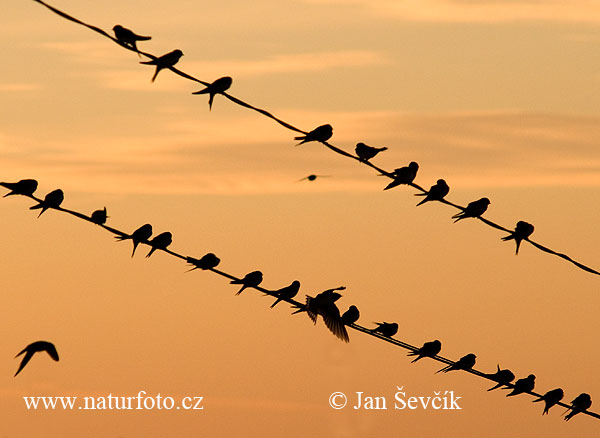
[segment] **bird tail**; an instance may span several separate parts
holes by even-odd
[[[151,39],[151,37],[149,36],[142,36],[138,35],[136,36],[137,40],[142,41],[146,41]]]
[[[514,239],[515,239],[515,237],[514,233],[512,233],[509,235],[501,238],[502,241],[508,241]]]
[[[272,308],[282,300],[281,298],[277,298],[277,300],[269,307]]]
[[[435,374],[442,372],[447,373],[449,370],[451,366],[452,365],[447,365],[449,366],[444,367],[441,369],[437,371],[436,372]]]
[[[419,203],[415,205],[418,206],[419,206],[427,202],[428,200],[429,199],[425,198],[419,202]],[[421,195],[425,196],[425,194],[415,194],[417,195]]]
[[[147,61],[140,61],[140,64],[150,65],[154,65],[154,60],[151,60]]]
[[[196,92],[194,92],[191,94],[198,95],[203,94],[207,94],[209,92],[209,88],[207,88],[209,87],[205,88]]]
[[[158,66],[157,66],[154,74],[151,80],[151,82],[154,82],[160,70]]]
[[[131,238],[131,236],[130,235],[122,234],[124,235],[115,236],[115,238],[117,241],[121,241],[126,240]]]
[[[31,207],[30,206],[30,210],[33,210],[38,209],[43,207],[43,204],[42,203],[38,203],[38,204]]]

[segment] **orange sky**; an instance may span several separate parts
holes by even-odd
[[[298,278],[302,284],[299,297],[345,284],[340,309],[356,303],[367,328],[375,321],[398,321],[398,339],[417,345],[440,338],[443,356],[455,359],[473,351],[479,371],[493,372],[498,362],[520,377],[535,373],[538,393],[562,386],[567,403],[580,393],[600,394],[596,373],[600,360],[593,347],[599,301],[598,278],[524,243],[517,258],[512,244],[499,241],[503,234],[471,219],[452,224],[454,209],[433,203],[415,208],[414,190],[402,186],[383,193],[384,182],[371,170],[313,143],[294,148],[293,133],[218,96],[210,113],[204,96],[191,96],[199,87],[164,70],[151,84],[152,68],[138,64],[138,56],[30,1],[7,7],[0,28],[5,64],[0,75],[0,154],[4,172],[0,180],[39,179],[38,197],[60,186],[65,192],[64,206],[85,213],[107,206],[110,225],[128,232],[149,221],[156,232],[172,231],[174,251],[197,257],[211,250],[221,258],[221,269],[238,276],[259,268],[264,274],[263,287],[277,289]],[[272,300],[250,290],[237,297],[225,279],[204,271],[185,274],[186,264],[161,252],[146,260],[144,249],[131,260],[131,243],[116,243],[108,232],[53,210],[37,219],[28,199],[12,197],[0,201],[3,230],[3,334],[0,340],[0,406],[4,412],[1,436],[97,437],[228,436],[368,437],[386,434],[413,436],[593,436],[600,422],[581,414],[565,424],[556,406],[546,418],[527,395],[508,399],[503,391],[485,392],[490,383],[465,373],[434,374],[442,365],[426,359],[411,365],[405,351],[351,330],[348,346],[333,337],[320,320],[315,328],[305,315],[291,315],[285,304],[269,310]],[[416,182],[425,187],[444,177],[451,187],[449,199],[462,205],[486,195],[492,202],[485,217],[511,228],[520,219],[535,224],[533,239],[598,269],[600,237],[597,231],[600,176],[597,49],[600,39],[598,6],[592,2],[484,1],[373,2],[332,0],[225,2],[204,5],[180,0],[89,3],[61,0],[51,4],[108,31],[116,22],[154,38],[140,46],[156,55],[182,48],[180,68],[208,82],[226,74],[235,78],[230,92],[306,130],[327,122],[334,126],[333,143],[351,152],[358,141],[390,148],[372,161],[388,170],[415,160],[421,165]],[[134,396],[141,390],[173,397],[204,396],[204,412],[159,411],[27,412],[23,395]],[[335,391],[385,396],[392,405],[397,384],[416,397],[447,389],[462,397],[461,411],[334,411],[327,397]],[[57,365],[47,357],[35,357],[16,379],[17,351],[38,338],[55,342],[62,360]],[[296,182],[310,173],[332,176],[311,182]]]

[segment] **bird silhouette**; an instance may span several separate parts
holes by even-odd
[[[341,318],[344,325],[350,325],[355,323],[359,319],[360,315],[360,313],[358,309],[355,305],[351,305],[347,311],[342,314]]]
[[[91,222],[98,225],[102,225],[105,224],[108,217],[106,207],[104,207],[103,210],[96,210],[91,214],[90,218]]]
[[[39,352],[46,351],[54,361],[59,361],[59,356],[55,347],[52,343],[45,341],[36,341],[38,342],[31,343],[15,356],[15,358],[23,354],[25,354],[21,362],[17,371],[14,376],[16,377],[18,375],[31,359],[35,353]]]
[[[427,202],[432,201],[440,201],[448,194],[450,189],[444,179],[438,179],[435,185],[431,186],[429,191],[426,193],[418,193],[414,196],[424,196],[426,197],[417,204],[417,207]]]
[[[295,146],[298,146],[307,142],[314,141],[324,142],[331,138],[333,134],[333,129],[331,125],[327,124],[318,127],[306,134],[302,136],[298,136],[293,139],[302,141]]]
[[[38,219],[48,208],[58,208],[64,199],[64,193],[60,188],[49,193],[45,197],[43,201],[39,201],[37,205],[30,207],[30,210],[41,209],[41,211],[38,216]]]
[[[155,59],[148,61],[143,61],[139,63],[149,65],[156,65],[156,70],[150,82],[154,82],[158,74],[162,69],[169,68],[173,67],[179,60],[183,54],[182,50],[176,49]]]
[[[300,283],[298,280],[294,280],[290,285],[284,287],[273,292],[277,297],[276,301],[269,307],[272,308],[281,301],[285,299],[286,300],[290,300],[296,296],[298,292],[300,287]]]
[[[535,380],[536,376],[531,373],[528,377],[517,380],[514,385],[513,390],[507,394],[507,397],[529,392],[533,391],[535,384]]]
[[[482,198],[475,201],[470,202],[461,212],[451,217],[456,220],[454,222],[467,218],[476,218],[482,215],[487,209],[491,201],[487,198]]]
[[[398,329],[398,324],[396,323],[390,323],[384,322],[380,323],[376,322],[374,323],[377,324],[377,327],[373,329],[370,329],[371,333],[379,333],[384,336],[388,337],[392,337],[393,336],[397,333]]]
[[[411,184],[414,180],[418,171],[419,167],[418,163],[412,161],[409,165],[401,168],[397,168],[392,174],[394,180],[385,187],[384,190],[387,190],[403,184]]]
[[[38,186],[38,182],[33,179],[23,179],[15,183],[5,182],[0,182],[0,186],[3,186],[11,191],[3,196],[4,197],[15,195],[32,196],[36,190]]]
[[[192,94],[196,95],[205,94],[209,94],[209,110],[211,110],[213,101],[215,95],[223,93],[232,86],[232,78],[227,76],[218,79],[213,82],[205,88]]]
[[[408,356],[418,356],[410,362],[413,363],[419,360],[424,357],[433,357],[437,355],[441,350],[441,342],[438,340],[433,340],[435,341],[425,342],[421,348],[416,351],[412,351],[408,353]]]
[[[302,306],[293,314],[306,311],[310,319],[316,324],[318,315],[321,315],[326,326],[335,336],[345,342],[349,342],[349,337],[338,308],[335,303],[342,296],[336,290],[345,290],[344,286],[326,290],[313,297],[306,295],[306,305]]]
[[[138,52],[138,56],[140,56],[136,43],[139,41],[146,41],[152,38],[149,36],[143,36],[135,34],[134,32],[120,25],[114,25],[113,30],[116,38],[123,46],[129,47]]]
[[[516,254],[518,255],[520,245],[522,240],[526,239],[532,234],[534,230],[534,226],[524,221],[519,221],[516,225],[515,230],[509,235],[500,239],[504,241],[508,241],[514,239],[516,243]]]
[[[208,253],[199,259],[197,259],[190,257],[186,257],[187,263],[194,266],[188,272],[196,269],[209,270],[215,268],[220,263],[220,259],[216,255],[212,253]]]
[[[310,181],[314,181],[315,180],[319,177],[329,177],[332,175],[320,175],[312,174],[298,180],[298,182],[306,180]]]
[[[542,415],[548,414],[549,409],[558,403],[564,396],[564,392],[561,388],[557,388],[546,392],[544,395],[532,401],[535,402],[545,401],[545,407]]]
[[[263,280],[263,276],[262,272],[258,271],[253,271],[247,274],[246,274],[244,278],[230,281],[230,284],[241,284],[242,286],[236,295],[242,294],[241,293],[244,289],[248,287],[255,287],[259,285]]]
[[[375,157],[380,152],[388,150],[388,147],[378,147],[380,148],[370,146],[360,142],[356,143],[355,152],[360,161],[364,162],[368,162],[370,159]]]
[[[133,248],[132,257],[134,256],[137,246],[141,243],[148,243],[148,239],[152,236],[152,226],[149,224],[145,224],[139,228],[134,231],[131,235],[127,235],[127,234],[115,237],[118,241],[122,241],[126,240],[131,239],[133,243]]]
[[[515,376],[510,370],[506,369],[500,369],[499,365],[497,365],[497,372],[493,374],[486,374],[486,377],[492,380],[497,382],[498,384],[487,390],[488,392],[506,385],[507,386],[514,380]]]
[[[172,234],[169,232],[164,232],[154,237],[154,238],[148,242],[151,248],[146,257],[149,258],[157,249],[164,250],[172,243]]]
[[[567,421],[577,414],[586,410],[590,407],[592,403],[591,396],[586,393],[582,393],[575,398],[571,403],[570,410],[572,411],[567,415],[565,417],[565,421]]]
[[[468,370],[472,369],[476,362],[476,354],[470,353],[460,358],[460,359],[456,362],[441,369],[436,372],[437,373],[441,372],[446,373],[450,371],[457,370]]]

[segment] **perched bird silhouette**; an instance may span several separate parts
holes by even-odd
[[[152,234],[152,226],[149,224],[145,224],[139,228],[134,231],[131,235],[124,235],[114,237],[119,241],[131,239],[133,243],[133,247],[132,258],[134,255],[137,247],[141,242],[147,243]]]
[[[38,217],[38,218],[49,208],[58,208],[64,199],[64,193],[60,188],[49,193],[45,197],[43,201],[39,201],[37,205],[30,207],[30,210],[38,209],[42,209]]]
[[[262,272],[258,271],[253,271],[247,274],[246,274],[244,278],[230,281],[230,284],[241,284],[242,286],[236,295],[242,294],[241,293],[244,289],[248,287],[255,287],[259,285],[263,280],[263,276]]]
[[[139,63],[149,65],[156,65],[156,70],[150,82],[154,82],[159,72],[163,69],[173,67],[179,60],[183,54],[182,50],[177,49],[170,52],[155,59],[148,61],[143,61]]]
[[[508,241],[514,239],[516,243],[516,254],[518,255],[520,245],[522,240],[526,239],[533,233],[534,229],[533,225],[523,221],[519,221],[516,225],[515,230],[508,236],[501,238],[504,241]]]
[[[90,219],[94,224],[101,225],[105,224],[108,217],[107,214],[107,210],[105,206],[102,210],[96,210],[91,214]]]
[[[453,364],[447,366],[437,371],[436,373],[442,372],[446,373],[450,371],[457,370],[468,370],[472,369],[476,362],[476,354],[470,353],[461,358]]]
[[[3,186],[11,191],[3,196],[4,197],[15,195],[32,196],[36,190],[38,186],[38,182],[33,179],[23,179],[15,183],[5,182],[0,182],[0,186]]]
[[[152,247],[146,256],[147,258],[151,256],[157,249],[165,250],[172,242],[172,234],[169,232],[164,232],[154,237],[148,244]]]
[[[298,182],[306,180],[310,181],[314,181],[315,180],[319,177],[329,177],[332,175],[320,175],[312,174],[298,180]]]
[[[424,196],[426,197],[417,204],[417,207],[427,202],[432,201],[440,201],[448,194],[450,189],[444,179],[438,179],[435,185],[431,186],[429,191],[426,193],[418,193],[414,196]]]
[[[340,287],[326,290],[313,297],[306,295],[306,305],[301,307],[293,314],[306,311],[310,319],[316,324],[318,315],[321,315],[327,328],[337,337],[345,342],[349,342],[348,334],[337,307],[335,303],[342,295],[334,291],[346,289],[342,286]]]
[[[571,407],[569,409],[572,411],[567,415],[565,417],[565,421],[567,421],[577,414],[586,410],[590,407],[592,403],[591,396],[586,393],[582,393],[575,398],[571,403]]]
[[[294,280],[290,285],[282,288],[274,292],[278,297],[276,301],[269,307],[272,308],[281,301],[285,299],[290,300],[296,296],[298,292],[300,287],[300,283],[298,280]]]
[[[508,385],[514,380],[515,376],[510,370],[506,369],[500,369],[499,365],[497,365],[497,372],[493,374],[485,374],[488,378],[497,382],[497,385],[496,385],[486,391],[491,391],[498,388],[502,386]]]
[[[385,187],[384,190],[387,190],[403,184],[411,184],[414,180],[418,171],[419,167],[418,163],[412,161],[409,165],[401,168],[397,168],[392,174],[394,180]]]
[[[35,353],[39,352],[46,351],[54,361],[59,361],[59,356],[55,347],[52,343],[45,341],[36,341],[38,342],[31,343],[15,356],[15,358],[25,353],[25,355],[22,360],[17,371],[14,376],[16,377],[27,364],[31,359]]]
[[[197,269],[207,270],[215,268],[220,263],[220,259],[216,255],[212,253],[208,253],[199,259],[197,259],[190,257],[186,257],[187,264],[195,266],[187,272]]]
[[[398,329],[398,324],[396,323],[390,323],[384,322],[380,323],[376,322],[374,323],[378,325],[377,326],[376,328],[369,330],[373,333],[379,333],[384,336],[388,337],[392,337],[393,336],[397,333]]]
[[[298,146],[307,142],[314,141],[324,142],[331,138],[333,134],[333,129],[331,125],[327,124],[318,127],[306,134],[302,136],[298,136],[293,139],[297,140],[301,140],[301,142],[295,146]]]
[[[438,339],[433,341],[427,342],[426,341],[420,349],[414,352],[409,352],[407,356],[419,356],[410,362],[413,363],[419,360],[424,357],[433,357],[438,354],[441,350],[441,343]]]
[[[514,385],[513,390],[507,394],[507,397],[512,396],[518,395],[524,393],[533,391],[535,384],[535,380],[536,376],[531,373],[528,377],[517,380]]]
[[[231,77],[226,76],[218,79],[213,82],[205,88],[192,94],[196,95],[203,94],[209,94],[209,110],[211,110],[213,101],[216,94],[220,94],[224,92],[231,87],[233,81]]]
[[[557,388],[546,392],[544,395],[532,401],[535,402],[545,401],[545,407],[542,415],[548,414],[549,409],[558,403],[564,396],[564,392],[561,388]]]
[[[123,45],[129,47],[138,52],[138,56],[140,56],[136,43],[139,41],[146,41],[152,38],[149,36],[143,36],[135,34],[134,32],[120,25],[114,25],[113,29],[116,39]]]
[[[388,150],[387,146],[378,148],[367,145],[361,142],[357,143],[355,148],[355,152],[360,161],[365,162],[369,161],[370,159],[375,157],[380,152]]]
[[[476,218],[482,215],[487,209],[491,201],[487,198],[482,198],[475,201],[470,202],[464,209],[464,210],[457,214],[451,217],[453,218],[455,223],[462,219],[469,218]]]
[[[344,325],[350,325],[355,323],[359,319],[360,315],[360,313],[358,309],[355,305],[351,305],[347,311],[342,314],[341,318]]]

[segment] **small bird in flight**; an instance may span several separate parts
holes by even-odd
[[[153,232],[151,224],[145,224],[139,228],[134,231],[131,235],[124,235],[114,237],[119,241],[131,239],[133,243],[133,248],[132,257],[134,256],[137,246],[141,243],[148,243],[148,239],[152,236],[152,232]]]
[[[310,181],[314,181],[315,180],[319,177],[329,177],[332,175],[320,175],[312,174],[298,180],[298,182],[306,180]]]
[[[514,239],[516,243],[516,254],[518,255],[520,245],[522,240],[526,239],[533,233],[534,229],[533,225],[524,221],[519,221],[516,225],[515,230],[508,236],[501,238],[504,241],[508,241]]]
[[[151,247],[149,252],[146,256],[148,259],[157,249],[164,250],[172,243],[172,234],[169,232],[164,232],[154,237],[154,238],[148,242]]]
[[[36,190],[38,186],[38,182],[33,179],[23,179],[15,183],[4,182],[0,182],[0,186],[2,186],[12,191],[4,195],[4,197],[13,195],[17,195],[32,196]]]
[[[162,69],[169,68],[173,67],[179,60],[183,54],[182,50],[177,49],[170,52],[155,59],[148,61],[143,61],[139,63],[149,65],[156,65],[156,70],[150,82],[154,82],[158,74]]]
[[[242,286],[236,295],[242,294],[241,293],[244,289],[248,287],[255,287],[259,285],[263,280],[263,276],[262,272],[258,271],[253,271],[245,275],[245,277],[241,279],[231,280],[229,284],[241,284]]]
[[[201,259],[197,259],[190,257],[186,257],[187,263],[194,266],[188,272],[196,269],[209,270],[215,268],[220,263],[220,259],[216,255],[212,253],[206,253]]]
[[[369,330],[373,333],[379,333],[384,336],[388,337],[392,337],[393,336],[397,333],[398,329],[398,324],[396,323],[390,323],[384,322],[380,323],[376,322],[374,323],[378,325],[377,326],[376,328]]]
[[[444,179],[438,179],[435,185],[431,186],[429,191],[426,193],[418,193],[414,196],[424,196],[426,197],[417,204],[417,207],[427,202],[432,201],[440,201],[448,194],[450,189]]]
[[[388,150],[388,147],[378,147],[380,148],[370,146],[360,142],[356,143],[355,152],[360,161],[364,162],[368,162],[370,159],[375,157],[380,152]]]
[[[411,184],[416,177],[419,167],[418,163],[412,161],[409,165],[401,168],[397,168],[392,174],[394,180],[385,187],[384,190],[387,190],[403,184]]]
[[[105,224],[108,217],[106,207],[104,207],[103,210],[96,210],[91,214],[90,218],[91,222],[98,225],[102,225]]]
[[[506,385],[507,386],[514,380],[515,376],[509,369],[500,369],[499,365],[497,365],[497,372],[493,374],[486,374],[487,377],[492,380],[497,382],[498,384],[487,390],[488,392]]]
[[[351,305],[347,311],[342,314],[341,318],[344,325],[350,325],[355,323],[359,319],[360,315],[360,313],[358,309],[355,305]]]
[[[565,416],[565,421],[567,421],[577,414],[586,410],[590,407],[592,403],[591,396],[586,393],[582,393],[575,398],[571,403],[571,408],[570,406],[571,412]]]
[[[302,307],[293,314],[306,311],[310,319],[316,324],[318,315],[321,315],[327,328],[338,338],[345,342],[349,342],[349,337],[338,308],[335,303],[342,295],[334,291],[341,290],[345,290],[344,285],[336,288],[326,290],[313,297],[306,295],[306,305]]]
[[[39,201],[37,205],[30,207],[30,210],[38,209],[42,209],[38,217],[38,218],[49,208],[58,208],[64,199],[64,193],[60,188],[51,192],[46,195],[43,201]]]
[[[517,380],[514,385],[513,390],[507,394],[507,397],[529,392],[533,391],[535,384],[535,380],[536,376],[531,373],[528,377]]]
[[[433,340],[435,341],[425,342],[421,348],[416,351],[408,353],[408,356],[419,356],[410,362],[413,363],[419,360],[424,357],[433,357],[437,355],[441,350],[441,342],[438,340]]]
[[[36,341],[38,342],[31,343],[15,356],[15,358],[25,353],[25,355],[22,360],[17,371],[14,376],[16,377],[21,371],[28,363],[31,359],[35,353],[39,352],[46,351],[54,361],[59,361],[59,356],[55,347],[52,343],[45,341]]]
[[[300,282],[298,280],[294,280],[291,284],[273,292],[278,297],[274,303],[269,307],[272,308],[281,301],[285,299],[286,300],[290,300],[294,298],[297,294],[299,290],[300,286]]]
[[[331,125],[326,124],[318,127],[306,134],[302,136],[298,136],[293,139],[297,140],[301,140],[301,142],[295,146],[298,146],[307,142],[314,141],[324,142],[328,140],[332,137],[333,133],[333,129]]]
[[[231,87],[232,83],[232,78],[227,76],[218,79],[213,82],[205,88],[192,94],[196,95],[203,94],[209,94],[209,110],[211,110],[214,97],[217,94],[221,94]]]
[[[477,218],[481,216],[487,209],[491,201],[487,198],[482,198],[475,201],[470,202],[461,212],[451,217],[456,220],[454,222],[467,218]]]
[[[447,366],[437,371],[436,373],[442,372],[445,373],[455,370],[468,370],[472,369],[476,362],[476,354],[470,353],[461,358],[453,364]]]
[[[138,41],[146,41],[152,38],[149,36],[142,36],[136,34],[132,31],[119,25],[114,25],[113,29],[116,39],[124,46],[129,47],[138,52],[138,56],[140,56],[136,43]]]
[[[548,414],[549,409],[558,403],[564,396],[564,392],[561,388],[557,388],[547,392],[542,396],[541,396],[532,402],[536,402],[545,401],[545,407],[542,415]]]

